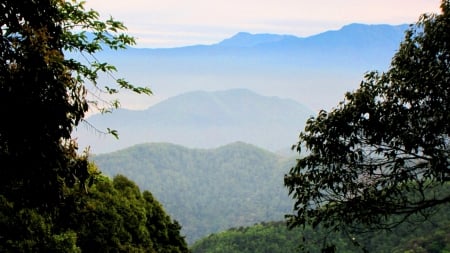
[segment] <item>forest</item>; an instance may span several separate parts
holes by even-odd
[[[323,228],[302,230],[297,228],[290,230],[286,222],[281,220],[282,216],[291,211],[290,200],[285,198],[286,192],[278,179],[295,161],[293,157],[288,158],[269,152],[255,146],[239,142],[214,149],[194,149],[167,143],[155,143],[138,145],[112,153],[94,156],[93,160],[101,167],[106,175],[124,174],[131,178],[144,189],[150,191],[163,203],[168,213],[183,225],[182,234],[186,234],[190,249],[195,252],[297,252],[302,244],[304,236],[315,243],[305,249],[314,252],[319,252],[323,237],[327,237],[329,231]],[[349,235],[344,233],[328,236],[329,240],[336,243],[337,252],[360,252],[363,245],[369,252],[426,252],[444,252],[449,249],[450,214],[448,205],[441,208],[427,210],[431,218],[427,220],[420,216],[410,219],[410,223],[403,224],[389,231],[359,235],[358,243],[362,246],[358,247],[348,240]],[[450,191],[448,186],[443,193]]]
[[[112,177],[118,174],[122,174],[134,181],[141,189],[149,191],[164,205],[166,211],[180,222],[189,244],[209,234],[221,231],[231,227],[246,226],[263,221],[280,220],[293,208],[283,184],[282,177],[295,162],[295,157],[284,157],[255,146],[241,142],[237,142],[216,148],[208,149],[195,149],[168,143],[152,143],[137,145],[115,152],[93,156],[92,159],[105,175]]]
[[[193,253],[226,253],[230,252],[239,253],[289,253],[298,252],[303,242],[303,235],[315,242],[303,249],[310,252],[320,252],[323,245],[323,237],[328,235],[327,230],[322,228],[314,229],[310,227],[303,231],[299,228],[291,229],[288,228],[285,221],[277,222],[265,222],[256,224],[252,226],[232,228],[219,233],[212,234],[196,242],[190,247]],[[363,252],[363,248],[368,252],[391,253],[403,253],[407,252],[424,253],[445,253],[450,252],[450,207],[446,206],[435,210],[433,217],[426,221],[420,219],[413,223],[404,223],[395,228],[390,231],[376,232],[360,235],[354,240],[348,240],[347,237],[352,235],[339,234],[329,239],[336,243],[336,252],[345,252],[349,253]]]

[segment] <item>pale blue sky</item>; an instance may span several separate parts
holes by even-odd
[[[128,29],[128,33],[138,38],[138,47],[171,47],[198,44],[213,44],[238,32],[288,34],[296,35],[302,37],[322,32],[328,30],[335,30],[349,23],[384,24],[391,24],[414,23],[422,13],[439,12],[440,0],[215,0],[130,0],[122,1],[100,0],[86,0],[86,7],[96,9],[106,18],[110,16],[124,22]]]

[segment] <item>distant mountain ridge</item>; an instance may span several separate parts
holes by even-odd
[[[287,35],[265,34],[253,34],[246,32],[240,32],[235,35],[216,44],[216,46],[229,47],[251,47],[263,44],[274,43],[281,42],[287,39],[301,39],[297,37],[292,35]]]
[[[182,94],[164,101],[146,110],[147,115],[169,113],[174,113],[176,117],[169,115],[162,120],[166,123],[189,125],[194,125],[200,127],[207,125],[220,126],[226,125],[279,124],[284,124],[292,121],[292,117],[304,116],[304,114],[312,115],[314,113],[304,106],[292,100],[275,97],[268,97],[259,95],[247,89],[233,89],[227,90],[209,92],[203,91],[195,91]],[[156,118],[155,122],[160,122]]]
[[[289,147],[296,142],[296,137],[302,129],[307,118],[314,114],[310,109],[292,100],[273,97],[262,96],[246,89],[233,89],[222,91],[209,92],[203,91],[195,91],[186,93],[170,98],[144,110],[140,111],[121,109],[106,115],[95,115],[86,119],[90,124],[100,129],[112,128],[119,131],[119,141],[110,136],[100,138],[89,128],[78,127],[76,134],[81,147],[91,146],[91,152],[96,153],[109,152],[137,144],[149,142],[169,142],[190,147],[211,148],[237,141],[244,141],[273,151]]]
[[[389,43],[396,41],[402,38],[405,31],[409,26],[405,24],[399,25],[389,25],[385,24],[373,25],[369,25],[357,23],[353,23],[342,27],[341,29],[329,31],[306,37],[299,37],[292,35],[264,34],[253,34],[245,32],[240,32],[235,35],[216,44],[213,44],[209,46],[222,47],[242,47],[246,48],[251,47],[264,47],[279,44],[287,45],[291,46],[295,44],[297,48],[311,47],[315,47],[327,45],[331,47],[342,46],[354,47],[355,45],[365,47],[369,45]]]
[[[120,52],[105,50],[97,58],[116,65],[120,74],[131,82],[150,86],[156,96],[167,98],[195,90],[224,90],[238,88],[244,88],[266,96],[275,96],[293,99],[315,110],[328,109],[338,104],[345,92],[357,88],[365,72],[372,70],[386,70],[403,37],[408,25],[380,25],[350,24],[337,30],[333,30],[306,37],[298,37],[290,35],[240,33],[211,45],[198,45],[174,48],[131,48]],[[123,104],[135,103],[136,98],[124,96]]]
[[[232,57],[235,62],[244,59],[250,60],[255,58],[260,59],[271,59],[275,58],[279,60],[289,59],[295,63],[310,62],[315,57],[324,55],[334,62],[341,59],[354,59],[363,56],[369,64],[377,67],[386,67],[399,45],[409,25],[405,24],[399,25],[392,25],[382,24],[372,25],[353,23],[336,30],[332,30],[305,37],[283,34],[271,34],[267,33],[253,34],[246,32],[240,32],[219,42],[209,45],[196,45],[172,48],[142,48],[138,49],[130,48],[129,53],[153,56],[160,60],[174,57],[179,60],[191,57],[186,60],[196,63],[198,58],[205,57],[209,59],[213,58]],[[262,63],[254,62],[258,66]],[[366,71],[371,69],[363,69]]]
[[[215,147],[235,141],[244,141],[270,150],[285,149],[296,142],[298,134],[302,129],[307,118],[321,109],[330,110],[343,99],[345,92],[356,89],[367,71],[374,70],[382,71],[386,70],[403,37],[408,25],[377,25],[351,24],[338,29],[303,38],[288,35],[239,33],[232,37],[212,45],[202,45],[164,49],[145,49],[131,48],[120,52],[105,50],[98,58],[116,65],[122,75],[131,82],[137,84],[148,84],[161,102],[146,110],[139,111],[121,110],[103,117],[90,118],[94,126],[103,129],[110,128],[119,130],[120,140],[116,141],[107,137],[100,136],[88,128],[78,127],[79,142],[82,148],[90,144],[94,153],[108,152],[142,142],[169,142],[194,147]],[[254,103],[251,96],[235,101],[225,96],[212,95],[211,91],[226,91],[241,90],[251,91],[262,97],[275,97],[289,99],[311,109],[307,116],[298,116],[298,111],[285,102],[270,103],[262,99]],[[151,101],[153,97],[147,98],[125,95],[119,98],[124,105],[143,103],[139,99]],[[287,106],[285,112],[277,106]],[[99,83],[112,81],[102,79]]]

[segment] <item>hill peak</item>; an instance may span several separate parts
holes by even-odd
[[[254,34],[247,32],[240,32],[229,38],[223,40],[214,45],[224,47],[239,47],[246,48],[277,43],[289,42],[300,43],[303,41],[307,41],[313,38],[322,38],[331,41],[333,41],[335,35],[339,34],[341,40],[349,41],[352,40],[364,40],[366,36],[369,42],[375,37],[392,36],[396,36],[400,30],[401,33],[408,28],[408,24],[391,25],[389,24],[373,24],[351,23],[343,26],[340,29],[327,31],[306,37],[300,37],[292,35],[261,33]]]
[[[118,130],[121,138],[117,140],[103,140],[96,143],[95,147],[91,146],[94,153],[104,153],[140,143],[151,142],[168,142],[198,148],[207,148],[221,146],[225,144],[240,141],[271,150],[278,150],[282,148],[291,146],[306,121],[313,113],[310,109],[293,100],[271,96],[263,96],[247,89],[232,89],[217,91],[196,91],[184,93],[167,99],[142,111],[123,110],[111,115],[95,115],[89,118],[90,123],[102,128],[111,127]]]
[[[270,43],[279,42],[288,38],[298,38],[292,35],[284,35],[264,33],[258,34],[253,34],[246,32],[240,32],[229,38],[222,41],[217,44],[221,46],[232,47],[252,47],[257,45]]]

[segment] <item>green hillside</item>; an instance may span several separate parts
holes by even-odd
[[[302,236],[299,229],[289,230],[284,222],[272,222],[268,223],[262,223],[247,227],[233,228],[226,231],[210,235],[196,242],[191,248],[193,253],[264,253],[268,252],[273,253],[284,253],[299,252],[299,247],[302,241]],[[390,231],[371,233],[358,237],[360,245],[364,245],[369,252],[386,253],[396,252],[397,253],[419,253],[432,252],[439,253],[450,252],[450,205],[447,205],[436,212],[429,221],[411,224],[405,223]],[[341,235],[335,238],[328,238],[335,242],[337,247],[337,252],[363,252],[361,247],[357,247],[350,242],[345,235]],[[309,229],[306,236],[311,238],[318,243],[307,248],[310,252],[319,252],[322,245],[321,237],[326,235],[324,230],[315,230]]]
[[[117,152],[95,156],[93,160],[106,175],[112,176],[122,174],[136,182],[141,189],[149,191],[161,202],[171,217],[179,221],[183,228],[182,233],[186,235],[187,241],[191,243],[209,234],[225,230],[232,227],[247,226],[264,221],[281,220],[292,208],[292,203],[283,184],[283,176],[294,163],[293,159],[287,159],[249,144],[238,142],[215,149],[191,149],[176,145],[164,143],[157,143],[137,145]]]

